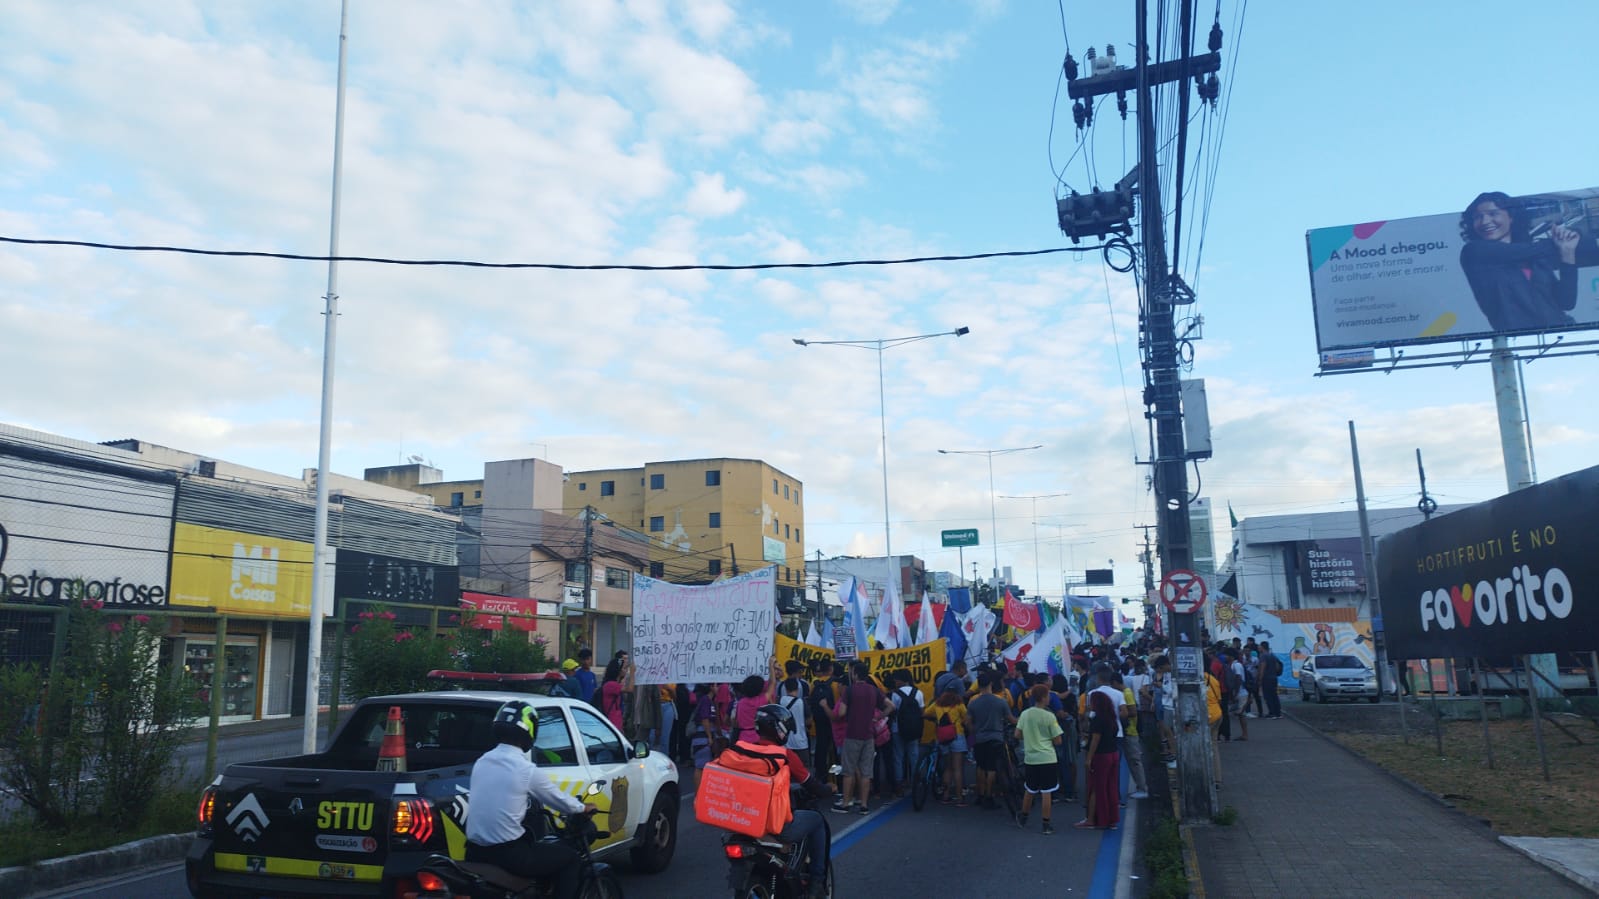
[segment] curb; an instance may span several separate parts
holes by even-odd
[[[1537,862],[1573,882],[1594,893],[1599,895],[1599,882],[1567,866],[1553,858],[1536,853],[1518,843],[1511,841],[1515,838],[1499,836],[1500,843]]]
[[[1177,785],[1175,776],[1169,776],[1168,781],[1173,820],[1177,822],[1182,848],[1183,862],[1191,899],[1207,899],[1199,859],[1193,838],[1193,825],[1182,824],[1181,795]]]
[[[34,865],[0,868],[0,895],[21,896],[154,864],[183,858],[193,838],[193,834],[168,834],[144,839],[104,849],[42,861]]]

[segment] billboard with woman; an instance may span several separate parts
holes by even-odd
[[[1515,197],[1491,189],[1471,196],[1460,212],[1310,230],[1307,243],[1319,351],[1477,339],[1500,335],[1524,335],[1599,327],[1599,188]]]

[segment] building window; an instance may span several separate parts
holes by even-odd
[[[788,485],[783,485],[783,495],[785,499],[790,499],[790,493]]]
[[[659,490],[664,489],[665,483],[664,474],[651,474],[649,477],[649,486],[651,490]]]
[[[452,492],[450,499],[450,507],[462,507],[464,500],[464,492]]]
[[[774,536],[779,533],[780,529],[778,521],[774,518],[772,525],[773,532]]]
[[[631,572],[627,569],[608,567],[606,569],[606,586],[611,588],[628,589],[631,585]]]
[[[784,527],[784,533],[785,539],[790,538],[790,526],[786,525]]]
[[[796,543],[804,544],[801,538],[800,529],[796,528],[794,532],[794,539]]]
[[[773,492],[776,496],[779,492],[779,484],[778,480],[774,478],[772,482]]]
[[[579,492],[585,492],[587,487],[586,482],[580,482],[578,488],[577,488]]]
[[[664,516],[652,516],[649,520],[649,530],[653,533],[664,532]]]
[[[721,561],[719,560],[713,559],[708,561],[708,573],[713,576],[717,576],[721,574]]]
[[[664,563],[660,562],[651,562],[649,566],[649,576],[653,578],[660,579],[664,577]]]
[[[615,481],[602,481],[600,484],[600,496],[611,496],[615,495]]]
[[[587,583],[586,570],[584,563],[580,561],[570,561],[565,563],[565,580],[569,583],[583,585]]]
[[[475,499],[480,499],[482,495],[482,490],[474,490],[473,494]]]
[[[721,472],[718,470],[705,470],[705,486],[720,486],[721,482],[720,478]]]
[[[709,517],[708,526],[711,528],[721,528],[721,512],[710,512]]]
[[[787,568],[786,566],[784,580],[787,581],[793,581],[793,572],[792,568]]]
[[[800,493],[799,488],[796,487],[794,491],[794,501],[797,505],[800,501]]]

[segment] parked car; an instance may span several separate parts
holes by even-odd
[[[1305,661],[1300,668],[1299,681],[1302,699],[1309,702],[1312,698],[1321,703],[1337,698],[1357,699],[1364,698],[1373,703],[1379,702],[1379,691],[1376,672],[1353,655],[1316,655]]]
[[[581,796],[592,782],[603,783],[596,824],[610,835],[592,846],[596,860],[626,853],[636,869],[649,872],[664,870],[674,855],[680,798],[676,765],[641,742],[632,744],[592,706],[577,700],[524,693],[467,690],[382,696],[362,700],[343,723],[325,752],[230,765],[205,789],[199,804],[199,827],[187,856],[187,885],[194,896],[399,896],[416,891],[415,871],[435,852],[463,858],[471,764],[494,744],[491,721],[502,703],[517,698],[535,706],[539,726],[531,756],[563,790]],[[403,725],[404,771],[387,770],[380,762],[392,712]]]

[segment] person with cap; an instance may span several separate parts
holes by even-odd
[[[540,807],[545,805],[569,815],[596,811],[595,806],[565,794],[530,758],[538,727],[537,711],[526,701],[512,700],[499,707],[491,728],[498,745],[483,754],[473,765],[469,783],[472,808],[466,824],[466,861],[492,864],[520,877],[552,879],[555,898],[570,899],[577,896],[581,875],[575,849],[558,843],[542,842],[524,826],[529,815],[542,822]]]
[[[576,699],[581,699],[580,690],[574,678],[574,672],[578,668],[578,664],[574,659],[568,658],[562,664],[561,668],[562,678],[551,683],[548,694],[552,696]]]

